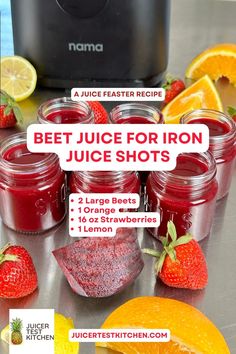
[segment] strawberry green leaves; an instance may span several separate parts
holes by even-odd
[[[0,250],[0,265],[6,261],[18,261],[18,257],[15,255],[6,254],[6,256],[4,253],[7,249],[11,247],[11,244],[9,243],[6,245],[1,249]]]
[[[163,251],[161,252],[155,250],[149,249],[143,249],[143,253],[148,254],[158,259],[156,263],[155,268],[158,273],[161,272],[163,265],[167,255],[169,256],[172,262],[176,262],[177,260],[176,254],[175,247],[189,243],[192,239],[192,236],[189,234],[187,234],[178,238],[176,228],[173,222],[174,221],[169,221],[167,225],[167,232],[166,237],[161,236],[160,239],[163,246]]]
[[[22,118],[22,114],[20,109],[18,105],[13,98],[4,91],[0,91],[0,106],[3,107],[4,107],[4,112],[3,110],[4,116],[3,118],[9,115],[13,112],[17,122],[22,123],[23,119]]]
[[[205,257],[199,245],[190,234],[178,237],[174,223],[169,220],[167,227],[167,233],[165,237],[160,237],[163,247],[161,252],[149,249],[144,249],[143,252],[157,258],[155,268],[157,275],[166,285],[177,288],[184,288],[193,290],[202,289],[208,284],[208,272]]]

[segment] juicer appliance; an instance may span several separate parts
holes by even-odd
[[[168,55],[169,22],[170,10],[170,0],[19,0],[11,0],[12,16],[15,54],[26,58],[36,67],[39,85],[49,87],[68,88],[81,86],[86,87],[137,87],[154,86],[161,82],[167,67]]]

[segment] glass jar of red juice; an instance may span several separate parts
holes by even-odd
[[[31,153],[27,148],[26,132],[10,136],[0,144],[0,213],[3,223],[10,228],[19,232],[32,233],[39,233],[50,229],[62,221],[66,213],[66,179],[65,174],[60,167],[58,158],[55,154],[37,153]]]
[[[201,110],[197,110],[185,115],[181,119],[181,124],[204,124],[208,126],[209,130],[210,138],[210,142],[209,149],[212,153],[216,161],[217,169],[217,173],[216,177],[218,182],[218,191],[217,200],[219,200],[225,196],[229,191],[232,179],[235,162],[236,150],[236,146],[235,142],[236,138],[236,126],[234,121],[224,113],[212,110],[203,109]]]
[[[94,114],[92,110],[89,105],[85,102],[79,101],[74,101],[69,97],[61,97],[63,98],[58,98],[46,101],[39,106],[38,113],[38,122],[44,124],[94,124]],[[71,172],[67,170],[66,174],[69,179]]]
[[[46,101],[39,107],[38,112],[38,122],[46,124],[89,124],[94,123],[94,115],[92,110],[89,105],[85,102],[80,102],[74,101],[68,97],[61,97],[63,98],[58,98]]]
[[[113,124],[164,124],[164,119],[162,113],[155,107],[144,104],[134,103],[129,103],[127,104],[123,104],[119,105],[112,109],[110,113],[110,122]],[[141,181],[144,185],[146,181],[149,173],[149,171],[142,171],[138,173],[140,173]]]
[[[172,171],[163,171],[151,172],[148,178],[146,188],[146,207],[147,211],[156,212],[160,212],[161,221],[159,228],[154,228],[149,230],[153,236],[157,238],[161,236],[165,236],[167,231],[167,224],[169,220],[173,221],[176,227],[178,236],[181,236],[187,233],[191,233],[198,242],[209,235],[212,224],[215,208],[217,191],[218,187],[216,179],[216,163],[211,153],[207,152],[202,154],[192,154],[188,153],[180,154],[177,158],[177,163],[176,168]]]
[[[75,171],[77,172],[72,172],[70,180],[70,189],[72,193],[136,193],[140,194],[140,181],[139,176],[137,172],[123,171]]]

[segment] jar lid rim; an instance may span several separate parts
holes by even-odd
[[[201,118],[201,114],[206,119],[211,119],[211,117],[205,115],[219,116],[224,122],[228,123],[227,124],[230,128],[229,132],[220,135],[212,136],[209,137],[210,144],[221,144],[223,140],[230,140],[234,141],[236,134],[236,125],[234,121],[227,115],[223,112],[217,111],[219,110],[209,109],[198,109],[187,113],[181,117],[180,122],[181,124],[185,124],[184,120]]]
[[[154,172],[155,175],[165,182],[168,177],[169,182],[170,181],[171,181],[178,186],[193,185],[199,185],[204,182],[206,182],[212,180],[216,174],[216,163],[214,158],[211,152],[208,151],[204,153],[183,153],[178,156],[184,156],[203,157],[204,157],[207,163],[207,160],[210,166],[208,170],[200,175],[191,176],[187,176],[179,175],[172,173],[172,171],[158,171]]]
[[[93,118],[94,120],[94,114],[92,109],[86,101],[76,101],[71,99],[73,98],[64,96],[65,97],[61,97],[48,100],[44,102],[39,106],[37,114],[38,114],[38,118],[39,122],[42,122],[46,124],[59,124],[57,123],[52,121],[48,121],[44,115],[43,111],[47,105],[54,105],[56,106],[60,104],[71,104],[79,108],[85,108],[88,110],[86,118],[83,122],[73,123],[76,124],[85,124],[89,123]]]
[[[117,114],[118,114],[119,111],[124,110],[131,111],[136,109],[137,110],[145,110],[149,112],[149,113],[153,113],[154,115],[158,115],[159,119],[157,120],[154,116],[153,121],[155,118],[156,124],[163,124],[164,122],[164,117],[161,111],[156,107],[152,105],[148,105],[143,103],[139,103],[133,102],[131,103],[127,103],[116,105],[111,111],[109,115],[109,118],[112,123],[115,123],[115,119],[112,117]],[[129,112],[129,116],[133,116],[130,114]]]
[[[131,176],[137,172],[133,171],[120,171],[114,170],[116,171],[73,171],[73,173],[77,178],[81,176],[86,179],[89,180],[91,179],[96,180],[101,180],[101,176],[103,179],[103,180],[107,179],[112,183],[116,182],[117,180],[120,184],[127,176]],[[113,177],[112,181],[111,178],[111,177]]]

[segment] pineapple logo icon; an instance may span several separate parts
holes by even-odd
[[[22,330],[23,327],[22,320],[18,318],[17,318],[13,320],[12,319],[11,326],[11,343],[14,345],[18,345],[22,344],[23,341]]]

